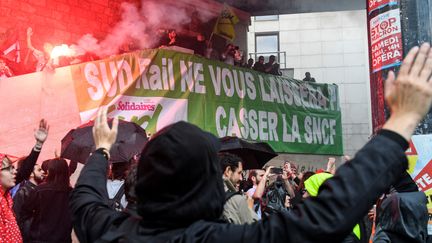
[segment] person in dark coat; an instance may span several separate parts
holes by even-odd
[[[37,186],[26,202],[24,202],[22,209],[22,214],[24,219],[31,218],[30,233],[28,242],[60,242],[65,243],[72,242],[71,236],[72,228],[71,215],[69,209],[69,197],[72,189],[69,182],[69,168],[66,160],[59,158],[49,160],[48,167],[48,174],[46,182]]]
[[[30,196],[35,190],[38,185],[43,182],[43,171],[39,165],[35,165],[32,173],[30,176],[29,180],[25,180],[21,183],[18,191],[13,199],[13,209],[16,217],[17,223],[20,229],[24,243],[29,240],[31,220],[30,219],[24,220],[22,216],[22,209],[23,205],[30,197]]]
[[[254,64],[252,69],[256,71],[263,72],[265,72],[264,60],[265,62],[264,56],[259,56],[258,59],[258,61]]]
[[[217,159],[217,155],[220,145],[217,138],[193,125],[185,122],[178,122],[167,127],[152,136],[142,151],[138,167],[136,191],[137,199],[137,210],[142,219],[110,209],[106,201],[106,173],[108,166],[109,150],[116,139],[118,120],[114,119],[112,129],[108,126],[106,108],[99,111],[93,130],[96,148],[83,169],[72,194],[70,203],[75,231],[81,243],[92,242],[286,242],[340,242],[348,235],[358,221],[366,214],[376,200],[390,185],[395,184],[408,165],[404,151],[408,148],[408,142],[416,126],[428,111],[432,102],[432,84],[427,82],[432,72],[432,57],[429,44],[410,51],[401,67],[398,80],[391,71],[386,82],[386,97],[392,114],[380,132],[364,146],[350,162],[341,166],[333,177],[329,179],[321,186],[319,196],[307,199],[288,212],[278,212],[270,216],[267,220],[245,225],[230,225],[220,221],[224,203],[224,195],[222,178]]]
[[[401,242],[426,243],[428,233],[427,230],[428,218],[427,199],[425,193],[421,191],[419,191],[417,186],[407,172],[405,172],[401,179],[393,187],[390,194],[383,200],[378,209],[377,216],[378,214],[376,231],[373,242],[376,243],[385,243],[390,242],[394,243]]]

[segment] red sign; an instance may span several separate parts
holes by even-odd
[[[368,3],[368,13],[370,13],[375,10],[383,7],[387,5],[397,5],[397,0],[369,0]]]
[[[417,151],[412,140],[410,140],[409,145],[409,147],[407,151],[405,151],[405,154],[408,156],[418,155],[417,152]]]
[[[400,65],[403,58],[402,47],[402,39],[400,19],[400,13],[399,9],[395,9],[379,15],[375,17],[370,20],[371,55],[372,59],[372,71],[376,72],[389,67]]]

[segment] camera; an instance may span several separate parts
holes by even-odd
[[[281,168],[271,168],[270,171],[271,173],[276,174],[282,174],[283,173],[283,169]]]

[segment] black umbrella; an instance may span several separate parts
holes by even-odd
[[[228,152],[236,155],[240,157],[243,161],[243,165],[244,169],[260,169],[270,160],[278,155],[267,143],[261,142],[256,143],[254,142],[249,142],[245,140],[241,139],[237,137],[224,137],[220,139],[221,143],[221,147],[220,152]]]
[[[110,162],[123,162],[128,161],[135,155],[141,153],[142,150],[145,144],[148,139],[145,130],[135,123],[119,120],[118,131],[117,138],[110,151],[111,157]],[[90,153],[94,151],[95,147],[92,132],[94,121],[89,122],[69,131],[65,137],[61,140],[61,157],[80,162],[85,163]]]

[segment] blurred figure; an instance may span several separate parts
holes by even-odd
[[[14,76],[13,72],[11,70],[7,65],[4,59],[0,57],[0,80],[1,80]]]
[[[245,67],[251,69],[252,69],[252,68],[254,64],[254,59],[253,58],[249,58],[247,63]]]
[[[46,67],[51,68],[52,68],[51,57],[51,53],[53,49],[53,45],[49,42],[45,42],[43,46],[43,51],[41,51],[33,47],[31,38],[33,34],[33,30],[29,27],[27,30],[27,46],[29,50],[33,52],[33,56],[36,58],[37,62],[36,66],[35,71],[41,71],[45,69]]]
[[[127,203],[125,195],[125,186],[124,184],[127,177],[127,173],[129,169],[129,162],[115,162],[117,163],[112,163],[111,168],[111,172],[109,177],[107,181],[107,190],[109,199],[112,200],[112,205],[115,209],[119,211],[123,211],[126,207]]]
[[[20,186],[16,194],[13,198],[14,206],[13,204],[13,209],[15,213],[18,225],[22,234],[24,242],[28,242],[30,240],[29,235],[30,237],[30,232],[31,218],[26,218],[22,216],[23,207],[24,203],[29,200],[30,196],[35,190],[37,186],[43,182],[44,178],[44,174],[42,169],[40,165],[36,164],[31,174],[29,179],[24,181],[20,183]]]
[[[162,46],[179,46],[177,38],[177,33],[175,29],[171,29],[166,31],[166,36],[162,43]]]
[[[204,35],[200,33],[199,32],[194,41],[195,42],[192,48],[194,50],[194,54],[196,54],[205,57],[206,55],[207,43],[206,39]]]
[[[254,200],[254,206],[253,210],[257,213],[258,219],[262,219],[262,212],[261,203],[263,195],[266,189],[266,185],[268,178],[270,174],[270,170],[274,167],[270,166],[264,171],[265,170],[251,170],[249,176],[248,181],[254,186],[247,191],[247,195],[250,197]]]
[[[303,81],[312,82],[316,82],[316,80],[312,77],[311,76],[310,72],[306,72],[305,75],[305,79],[304,77]]]
[[[264,56],[259,56],[258,59],[257,63],[256,61],[253,67],[253,70],[261,72],[265,72],[264,61]]]
[[[68,164],[65,159],[56,158],[49,161],[48,166],[48,174],[46,182],[38,185],[30,196],[28,200],[24,202],[22,209],[22,214],[24,219],[31,219],[29,242],[61,242],[68,243],[72,242],[71,235],[72,229],[71,214],[69,211],[69,197],[72,190],[69,180],[69,171]]]
[[[302,202],[303,200],[303,195],[307,192],[305,188],[304,182],[316,173],[312,171],[307,171],[305,172],[304,172],[300,180],[298,188],[295,191],[295,197],[290,201],[292,205],[296,205]]]
[[[276,64],[276,57],[273,55],[272,54],[269,58],[269,63],[268,61],[265,65],[264,63],[264,72],[269,73],[267,74],[278,75],[278,76],[282,75],[280,71],[280,66],[277,62]]]
[[[240,47],[236,46],[235,45],[234,56],[234,65],[237,66],[242,67],[244,64],[244,58],[243,51],[238,48]]]
[[[224,51],[221,55],[221,61],[222,61],[227,64],[232,65],[234,65],[235,61],[236,48],[233,44],[229,43],[230,44],[227,44]]]
[[[288,208],[286,207],[287,203],[287,197],[289,197],[288,191],[286,190],[285,183],[282,177],[283,176],[278,175],[276,179],[273,183],[269,185],[264,195],[263,202],[263,210],[264,214],[263,217],[267,218],[271,215],[276,214],[282,212],[287,212]]]
[[[428,233],[428,218],[427,199],[425,193],[419,190],[416,184],[408,173],[406,171],[396,184],[391,188],[390,192],[381,202],[377,211],[376,232],[373,238],[373,243],[400,242],[411,242],[422,243],[426,242]]]
[[[137,169],[138,165],[137,163],[133,163],[128,172],[124,183],[125,187],[125,197],[127,202],[127,206],[126,207],[125,212],[131,215],[133,215],[137,217],[141,217],[137,214],[137,199],[135,191],[135,187],[137,182]]]

